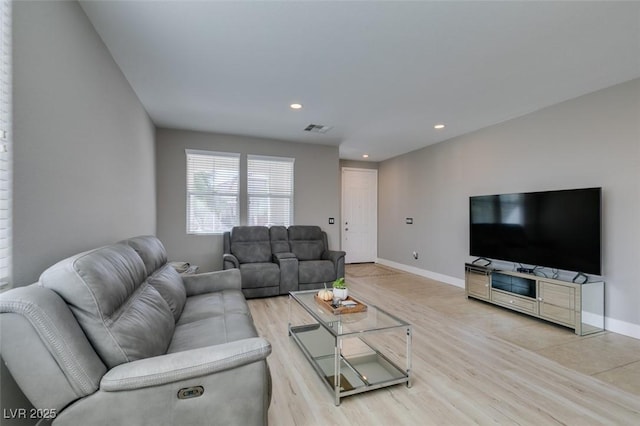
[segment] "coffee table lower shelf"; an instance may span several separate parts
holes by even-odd
[[[289,333],[300,348],[316,372],[335,397],[335,405],[339,405],[342,397],[364,392],[388,386],[404,383],[411,387],[409,367],[405,370],[399,367],[366,341],[367,333],[381,332],[378,330],[360,333],[356,336],[343,337],[334,335],[319,324],[289,326]],[[347,354],[340,350],[342,346],[341,341],[348,338],[356,341],[357,353]],[[407,337],[410,337],[410,329],[407,329]]]

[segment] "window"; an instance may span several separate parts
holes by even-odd
[[[248,225],[261,225],[268,226],[279,225],[288,226],[293,223],[293,194],[294,172],[294,158],[269,157],[249,155],[247,162],[248,185],[247,189],[248,197]]]
[[[0,288],[10,285],[11,281],[12,231],[12,159],[11,104],[11,4],[10,0],[0,0]]]
[[[220,234],[239,224],[239,168],[240,154],[222,153],[204,151],[186,150],[187,164],[187,234]]]

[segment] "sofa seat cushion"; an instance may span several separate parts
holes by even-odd
[[[167,353],[172,353],[227,343],[248,338],[257,337],[258,335],[250,315],[236,312],[231,312],[220,315],[214,316],[183,324],[176,325],[175,332]]]
[[[280,270],[278,265],[274,263],[267,262],[263,263],[253,263],[241,264],[239,270],[240,268],[242,279],[242,288],[259,288],[264,287],[279,286],[280,280]]]
[[[328,282],[336,280],[336,272],[333,263],[327,260],[311,260],[307,261],[299,261],[299,283],[309,283]]]
[[[228,313],[241,314],[250,316],[250,311],[240,290],[224,290],[217,292],[203,294],[187,298],[182,315],[178,321],[177,326],[199,321],[203,319],[214,317],[223,316]]]
[[[169,346],[168,353],[177,352],[230,342],[247,338],[257,337],[257,332],[254,326],[249,308],[240,290],[225,290],[217,292],[188,297],[185,304],[182,315],[176,325],[172,341]]]

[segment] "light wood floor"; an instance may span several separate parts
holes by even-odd
[[[478,424],[561,425],[640,425],[640,341],[608,332],[590,336],[577,336],[570,330],[474,300],[465,298],[463,289],[377,265],[347,265],[346,275],[352,294],[381,307],[413,324],[413,387],[399,385],[344,398],[340,406],[334,406],[332,396],[287,333],[288,296],[249,300],[257,330],[272,343],[273,351],[268,359],[273,379],[273,393],[269,414],[269,425],[455,425]]]

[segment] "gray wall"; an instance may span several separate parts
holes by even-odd
[[[138,234],[154,234],[156,226],[155,196],[154,127],[138,99],[79,6],[76,2],[13,2],[13,113],[14,145],[13,264],[14,286],[26,285],[36,280],[44,268],[69,255]],[[31,406],[13,380],[4,364],[0,360],[0,406],[5,409]],[[3,419],[2,424],[11,425],[34,424],[35,420],[15,420]]]
[[[14,205],[13,266],[15,285],[26,285],[36,280],[44,268],[69,255],[138,234],[154,234],[156,229],[154,151],[154,127],[134,92],[78,4],[74,2],[14,2],[13,73],[14,101]]]
[[[561,189],[598,186],[603,188],[603,271],[606,284],[606,313],[609,329],[640,337],[640,311],[637,304],[640,298],[640,155],[640,79],[583,96],[513,120],[382,162],[379,168],[379,258],[460,279],[464,276],[463,263],[471,259],[468,255],[468,199],[470,195]],[[413,217],[415,225],[404,225],[404,217]],[[410,256],[414,249],[421,254],[417,261]]]
[[[337,147],[332,146],[292,143],[274,140],[190,131],[163,129],[158,129],[156,135],[158,236],[164,243],[170,259],[186,261],[200,266],[201,272],[222,269],[223,240],[221,235],[186,235],[186,162],[185,149],[194,149],[241,153],[241,183],[246,175],[246,154],[279,156],[295,158],[294,207],[294,219],[296,224],[308,224],[319,225],[327,232],[331,249],[337,249],[340,243],[338,226],[340,222],[339,199],[339,156]],[[246,190],[241,184],[241,206],[246,204]],[[328,225],[328,217],[336,218],[336,225]]]

